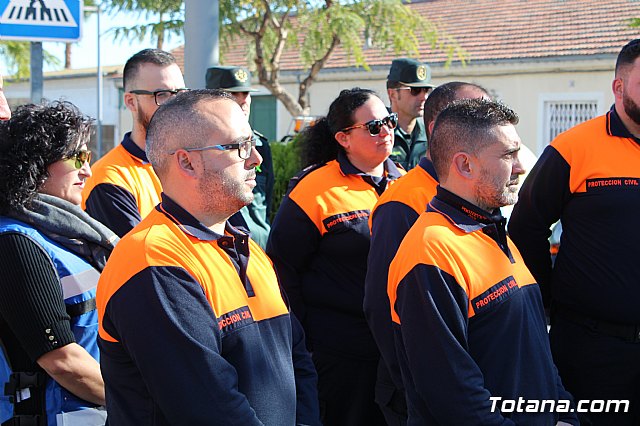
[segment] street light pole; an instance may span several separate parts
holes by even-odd
[[[96,7],[97,9],[97,86],[97,132],[96,136],[97,142],[97,156],[99,159],[102,155],[102,144],[103,136],[102,132],[103,110],[103,76],[101,62],[101,28],[100,24],[101,20],[101,11],[99,3]]]

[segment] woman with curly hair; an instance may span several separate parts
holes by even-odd
[[[107,414],[99,407],[105,404],[104,386],[98,361],[97,334],[97,313],[95,307],[95,290],[99,275],[117,239],[112,232],[79,209],[85,179],[91,175],[89,163],[91,155],[87,148],[92,122],[80,113],[75,106],[64,101],[46,105],[26,105],[18,108],[11,119],[0,124],[0,344],[0,389],[7,391],[0,404],[0,422],[22,415],[20,421],[46,418],[46,423],[28,423],[33,424],[95,425],[104,423]]]
[[[328,114],[303,132],[303,155],[309,167],[291,181],[289,193],[285,197],[273,223],[267,248],[294,312],[303,325],[318,374],[318,387],[322,419],[325,426],[344,425],[385,425],[384,419],[373,398],[379,353],[367,324],[363,310],[364,286],[370,240],[368,224],[369,213],[383,192],[401,173],[388,157],[392,151],[397,115],[389,113],[380,98],[371,90],[355,88],[342,91],[330,106]]]

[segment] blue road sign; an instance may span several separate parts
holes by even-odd
[[[78,41],[81,37],[82,7],[82,0],[0,0],[0,39],[36,41]]]

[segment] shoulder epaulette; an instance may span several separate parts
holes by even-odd
[[[295,176],[290,179],[287,189],[286,194],[289,194],[293,189],[302,179],[315,170],[327,164],[325,163],[316,163],[318,164],[313,164],[304,168]]]
[[[266,136],[259,132],[255,130],[253,130],[253,133],[257,136],[264,141],[268,141],[268,138]]]

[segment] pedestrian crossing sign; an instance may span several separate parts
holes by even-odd
[[[66,42],[77,41],[81,38],[82,0],[0,0],[0,39],[38,41],[62,41]]]

